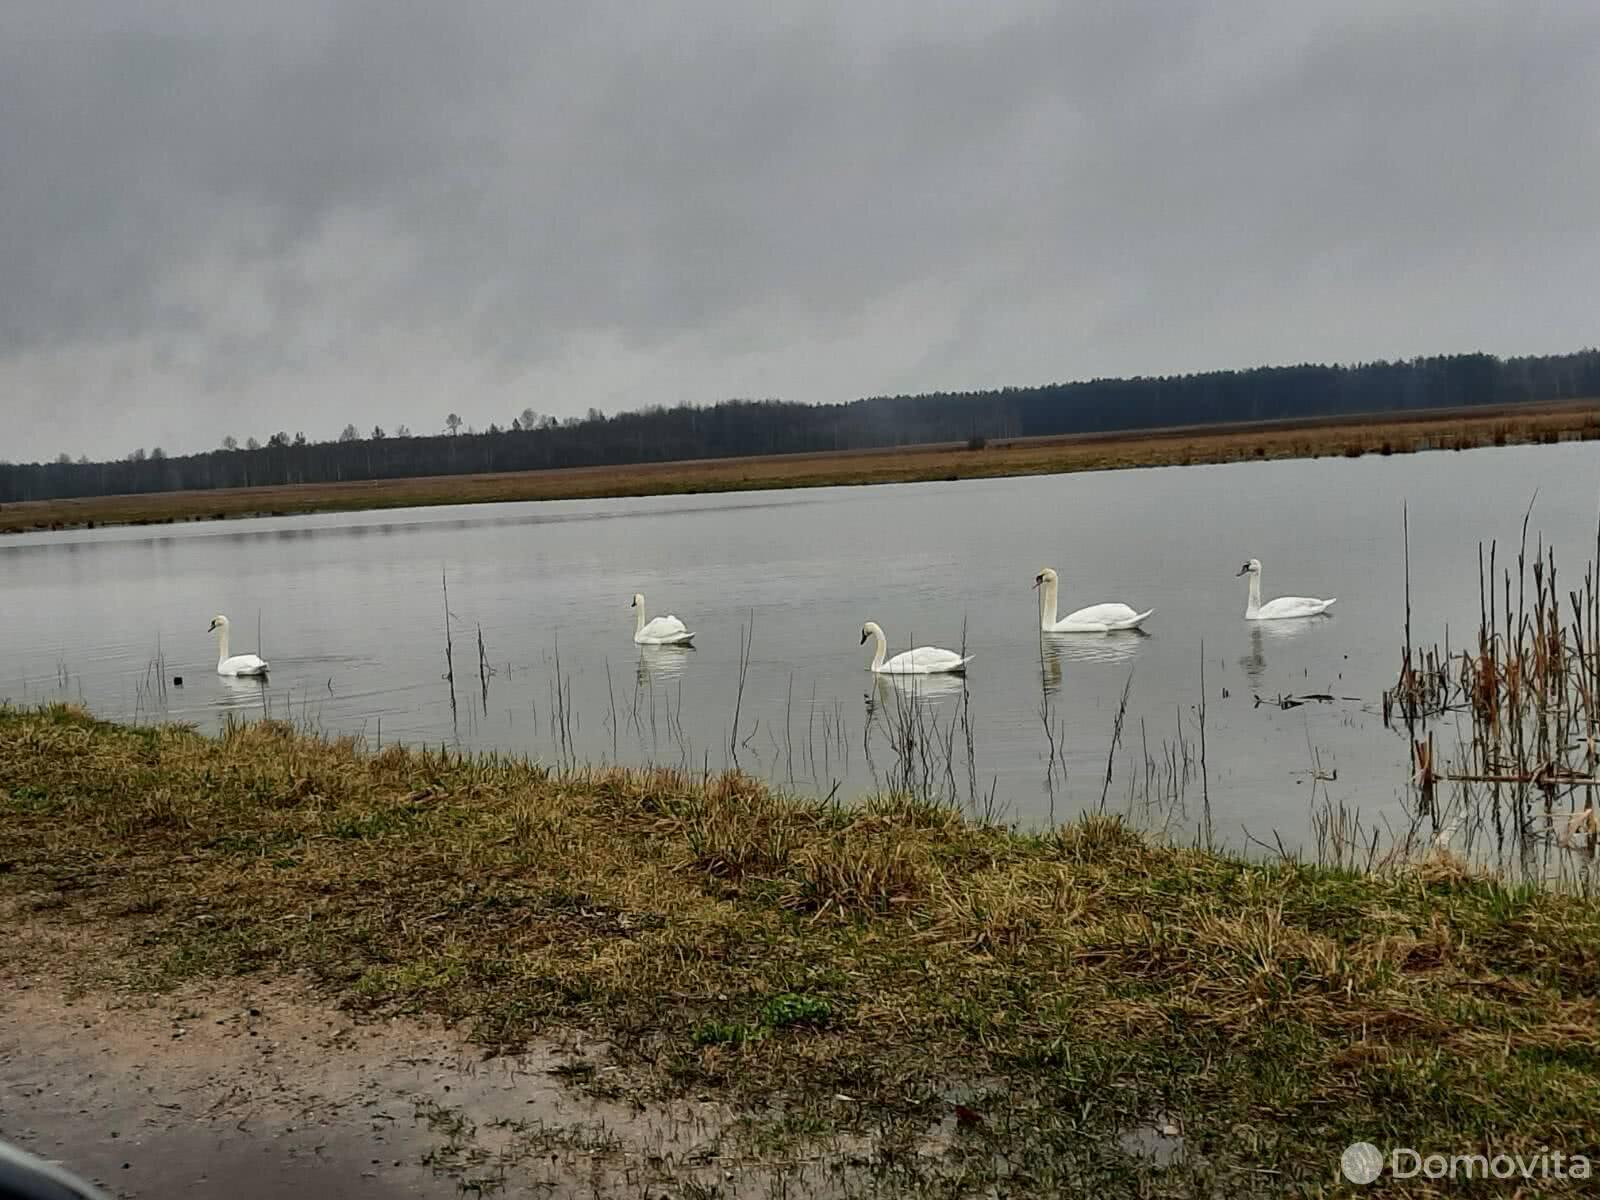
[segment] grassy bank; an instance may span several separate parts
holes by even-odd
[[[46,955],[85,985],[155,989],[249,972],[305,972],[353,1009],[420,1011],[470,1023],[480,1041],[501,1047],[552,1029],[580,1029],[608,1043],[604,1055],[573,1061],[572,1084],[606,1093],[714,1095],[749,1107],[744,1142],[770,1159],[831,1153],[858,1134],[875,1147],[857,1166],[884,1195],[957,1195],[996,1186],[1006,1195],[1339,1195],[1338,1153],[1354,1140],[1455,1152],[1600,1152],[1599,906],[1572,897],[1505,889],[1443,862],[1367,878],[1155,845],[1109,819],[1087,819],[1037,837],[970,825],[948,812],[889,799],[850,810],[782,799],[749,780],[616,771],[561,775],[519,762],[390,748],[375,754],[268,722],[209,738],[177,728],[120,728],[59,707],[0,711],[0,910],[12,958]],[[1180,1134],[1182,1161],[1162,1166],[1136,1148]]]
[[[993,442],[980,448],[949,444],[825,454],[805,454],[521,472],[99,497],[0,505],[0,533],[110,524],[137,524],[452,504],[670,494],[978,478],[1246,460],[1403,453],[1600,437],[1600,400],[1491,409],[1450,410],[1323,421],[1287,421]]]

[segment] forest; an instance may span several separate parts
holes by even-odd
[[[230,435],[216,450],[179,456],[142,448],[117,461],[93,462],[64,453],[52,463],[0,463],[0,503],[75,497],[640,463],[702,458],[879,448],[926,443],[1137,430],[1182,425],[1343,416],[1600,397],[1600,349],[1568,354],[1503,358],[1479,353],[1360,364],[1266,367],[1164,377],[1117,378],[973,392],[870,397],[846,403],[810,405],[771,400],[731,400],[707,406],[646,407],[609,416],[592,409],[587,417],[559,421],[527,409],[501,426],[471,431],[454,412],[443,418],[442,432],[414,435],[403,426],[362,432],[352,424],[334,441],[311,441],[302,433],[259,431],[240,442]]]

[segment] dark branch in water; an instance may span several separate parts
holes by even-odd
[[[450,703],[453,723],[456,717],[457,703],[454,688],[453,655],[453,645],[450,627],[450,617],[447,578],[446,573],[441,571],[444,613],[444,628],[446,644],[447,671],[445,677],[449,684]]]

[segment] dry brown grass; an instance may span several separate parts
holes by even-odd
[[[122,729],[61,707],[0,713],[0,916],[12,930],[82,931],[70,944],[98,948],[67,964],[88,985],[156,987],[253,971],[308,971],[352,1008],[436,1012],[499,1046],[554,1025],[606,1038],[627,1087],[730,1096],[752,1104],[752,1137],[786,1145],[827,1131],[937,1122],[954,1085],[988,1118],[957,1148],[974,1187],[991,1179],[997,1155],[1028,1169],[1008,1182],[1014,1194],[1051,1194],[1091,1179],[1099,1194],[1142,1194],[1116,1134],[1156,1113],[1177,1114],[1204,1169],[1167,1194],[1249,1194],[1263,1165],[1308,1187],[1325,1183],[1340,1148],[1355,1140],[1470,1148],[1550,1143],[1574,1152],[1600,1145],[1596,980],[1600,978],[1600,910],[1591,902],[1433,869],[1363,877],[1151,844],[1116,821],[1093,817],[1036,838],[970,825],[944,810],[893,799],[852,809],[788,800],[745,778],[611,770],[561,774],[516,761],[390,748],[378,754],[267,722],[210,739],[181,729]]]
[[[1176,428],[1135,432],[992,441],[981,451],[952,443],[878,450],[736,458],[520,472],[100,497],[0,505],[0,533],[106,524],[142,524],[316,512],[514,501],[570,499],[962,479],[1245,460],[1384,454],[1600,437],[1600,401],[1588,401],[1487,409],[1450,409],[1404,415]]]

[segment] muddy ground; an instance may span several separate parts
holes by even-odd
[[[251,980],[154,998],[72,994],[49,975],[0,973],[0,1136],[89,1178],[119,1197],[226,1196],[231,1200],[278,1198],[456,1197],[460,1195],[673,1197],[719,1193],[724,1196],[823,1195],[839,1166],[815,1162],[764,1163],[723,1153],[731,1114],[712,1100],[649,1107],[592,1099],[564,1081],[561,1073],[604,1049],[577,1042],[537,1044],[518,1056],[488,1058],[450,1030],[401,1018],[357,1024],[294,982]]]

